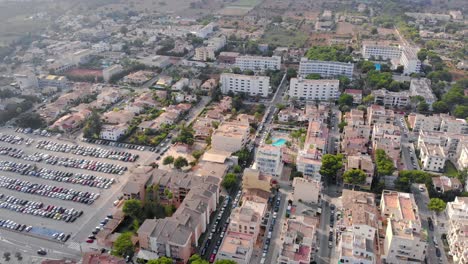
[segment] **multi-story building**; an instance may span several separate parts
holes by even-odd
[[[222,122],[214,132],[212,136],[211,144],[213,149],[227,151],[232,153],[237,151],[241,149],[246,145],[250,132],[250,128],[248,124],[237,122]]]
[[[354,89],[346,89],[344,92],[344,93],[352,96],[353,98],[353,104],[354,104],[358,105],[362,103],[362,90]]]
[[[317,247],[317,236],[316,236],[319,220],[316,218],[304,216],[296,216],[296,219],[288,219],[285,225],[282,226],[281,236],[282,236],[277,263],[286,264],[301,264],[310,263],[315,251]]]
[[[197,47],[195,50],[194,60],[201,61],[212,61],[216,59],[215,52],[215,50],[211,47],[207,47],[203,46],[205,47]]]
[[[35,74],[29,71],[26,72],[15,74],[14,75],[15,80],[19,86],[21,90],[31,89],[35,89],[38,88],[38,79]]]
[[[441,114],[442,120],[441,119],[440,131],[455,133],[462,134],[468,134],[468,124],[466,120],[464,119],[458,119],[452,116],[446,115]]]
[[[432,144],[428,144],[424,142],[419,143],[420,153],[420,157],[422,165],[422,169],[428,171],[440,172],[444,170],[445,164],[447,158],[443,148],[439,145]]]
[[[279,70],[281,66],[281,57],[279,56],[266,57],[258,56],[240,56],[235,59],[237,60],[236,61],[235,66],[239,68],[243,71],[248,70],[256,71],[275,70]]]
[[[103,125],[103,126],[100,133],[100,138],[106,140],[114,141],[118,141],[121,137],[125,135],[128,129],[128,125],[126,124],[120,124],[118,125]]]
[[[310,60],[306,58],[301,58],[299,68],[298,76],[305,78],[308,75],[314,73],[320,74],[321,78],[331,78],[341,76],[345,76],[351,79],[353,78],[354,64],[352,63],[337,62],[333,61],[328,61]]]
[[[421,61],[418,59],[417,54],[418,50],[416,48],[408,46],[406,46],[402,48],[402,50],[400,60],[400,64],[404,66],[404,74],[419,73],[421,70]]]
[[[38,84],[39,88],[51,87],[55,87],[59,89],[65,89],[67,86],[67,79],[65,76],[47,75],[39,75],[38,78]]]
[[[395,115],[393,110],[385,109],[385,107],[378,105],[372,105],[367,108],[367,124],[372,125],[375,123],[385,123],[390,124],[394,122],[395,116]]]
[[[339,80],[312,80],[300,78],[292,78],[290,81],[289,97],[293,98],[297,98],[301,100],[322,100],[320,101],[336,100],[339,96]]]
[[[223,73],[220,78],[221,88],[222,93],[225,94],[232,92],[236,94],[240,93],[244,93],[253,96],[257,96],[267,97],[270,91],[270,78],[266,76],[254,76],[235,74],[227,73]]]
[[[370,42],[364,42],[362,46],[362,55],[365,59],[369,59],[372,58],[382,60],[395,59],[399,59],[401,56],[401,49],[399,45],[397,44],[392,45],[387,43],[379,42],[374,42],[376,41]]]
[[[457,161],[457,166],[459,170],[464,170],[462,169],[468,168],[468,143],[465,142],[460,148]]]
[[[238,233],[251,234],[256,239],[259,233],[262,219],[263,215],[265,214],[267,205],[265,203],[261,203],[247,200],[248,201],[244,201],[242,207],[237,207],[233,209],[230,217],[231,221],[227,230]]]
[[[382,260],[389,264],[411,264],[422,263],[426,257],[428,236],[426,231],[422,228],[420,216],[413,194],[385,190],[382,195],[380,207],[382,217],[386,218],[386,226],[383,227],[385,231],[385,238],[382,251]]]
[[[321,182],[316,180],[297,177],[294,177],[292,185],[294,189],[293,193],[293,197],[295,201],[302,201],[306,203],[313,203],[318,204],[321,196],[321,192],[322,186]]]
[[[274,146],[270,145],[262,144],[258,149],[256,153],[255,160],[256,167],[259,171],[263,173],[268,174],[275,176],[280,176],[282,172],[283,166],[282,155],[282,151],[281,147]]]
[[[410,96],[414,97],[415,96],[420,96],[424,98],[427,104],[429,104],[432,108],[432,104],[436,101],[437,101],[437,97],[433,94],[431,87],[431,82],[429,79],[425,78],[412,78],[410,84]]]
[[[421,114],[411,113],[408,117],[408,121],[410,128],[412,128],[414,132],[425,131],[439,131],[441,123],[441,119],[440,115],[438,115],[426,116]]]
[[[226,233],[217,253],[216,259],[229,260],[235,261],[235,263],[242,264],[250,264],[251,259],[253,251],[255,240],[254,235],[246,233],[234,232],[228,230]]]
[[[364,185],[370,188],[373,179],[375,167],[372,160],[371,156],[367,155],[351,155],[347,157],[347,163],[345,163],[345,170],[359,169],[365,172],[367,177],[366,176],[366,181]]]
[[[109,82],[112,77],[118,74],[123,72],[123,67],[120,65],[118,64],[114,64],[116,65],[113,65],[104,69],[103,68],[102,75],[103,73],[103,78],[105,82]]]
[[[372,137],[372,141],[378,141],[382,139],[389,139],[399,143],[401,142],[401,134],[400,127],[392,124],[382,123],[375,123],[373,126]]]
[[[220,53],[218,57],[218,62],[228,64],[235,64],[236,62],[236,58],[240,56],[240,53],[236,52],[220,52]]]
[[[453,202],[448,202],[446,207],[446,211],[448,222],[447,241],[449,245],[449,253],[452,257],[454,264],[461,264],[468,263],[468,197],[456,197]]]
[[[410,102],[410,95],[408,91],[394,92],[389,91],[385,89],[378,89],[380,90],[376,90],[372,91],[372,95],[374,96],[374,103],[380,105],[382,105],[388,107],[393,107],[402,108],[407,106]]]

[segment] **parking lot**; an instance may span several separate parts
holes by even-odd
[[[128,180],[127,172],[141,160],[151,159],[153,152],[130,149],[118,149],[107,146],[91,144],[79,141],[75,142],[59,139],[53,136],[48,137],[39,135],[19,133],[11,129],[0,129],[0,205],[1,219],[15,222],[22,227],[8,228],[9,223],[5,224],[9,232],[2,232],[4,237],[8,238],[8,234],[14,232],[16,237],[20,235],[28,235],[56,242],[59,246],[69,234],[71,239],[66,243],[76,242],[83,243],[102,219],[116,208],[111,204],[119,194],[123,184]],[[5,228],[0,225],[0,230]]]

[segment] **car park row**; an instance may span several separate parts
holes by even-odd
[[[63,207],[50,205],[45,206],[42,202],[29,201],[24,199],[17,198],[13,196],[6,196],[0,193],[0,208],[4,208],[21,213],[26,214],[57,220],[61,220],[67,222],[73,222],[79,217],[83,214],[83,211],[78,211],[72,208],[71,209],[67,209]]]
[[[108,146],[124,148],[138,150],[143,151],[147,149],[147,147],[143,146],[136,145],[124,143],[103,140],[97,139],[83,138],[82,141],[94,144],[103,145],[108,145]]]
[[[25,231],[28,232],[32,229],[32,226],[28,226],[19,224],[11,220],[8,220],[0,219],[0,227],[4,228],[5,229],[15,230],[19,232]]]
[[[27,145],[31,144],[33,141],[33,140],[29,138],[25,138],[15,135],[9,135],[0,133],[0,142],[6,142],[12,144],[16,144],[20,145],[24,142],[26,142]]]
[[[109,179],[88,174],[76,173],[60,171],[37,167],[30,164],[26,164],[0,160],[0,171],[8,171],[18,173],[24,175],[50,180],[75,184],[79,184],[91,187],[102,188],[108,189],[115,181],[113,178]]]
[[[122,151],[108,150],[97,147],[87,147],[73,144],[59,143],[47,140],[40,140],[36,146],[36,148],[41,149],[57,152],[69,153],[77,155],[85,156],[89,156],[99,158],[103,158],[122,161],[129,162],[133,162],[137,160],[139,156],[138,154],[132,154],[128,152]]]
[[[3,176],[0,176],[0,187],[20,192],[38,195],[64,200],[87,204],[92,204],[95,200],[99,198],[100,194],[85,192],[76,191],[72,189],[70,189],[43,184],[32,183],[27,181],[11,178]]]
[[[85,241],[88,243],[93,243],[96,238],[96,236],[104,227],[113,217],[112,215],[107,215],[105,219],[100,222],[100,225],[95,228],[96,229],[91,232],[93,233],[89,235],[87,240]]]
[[[212,251],[209,259],[210,263],[213,263],[215,259],[223,239],[228,227],[230,220],[228,217],[225,222],[221,224],[222,218],[225,213],[230,201],[230,197],[228,195],[222,205],[213,225],[210,233],[204,247],[201,250],[201,256],[205,256],[209,248],[213,241],[215,234],[219,234],[219,236],[215,243],[214,249]]]

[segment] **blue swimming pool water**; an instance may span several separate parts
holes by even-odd
[[[272,145],[275,146],[280,146],[284,145],[287,141],[287,140],[280,138],[278,139],[274,139]]]

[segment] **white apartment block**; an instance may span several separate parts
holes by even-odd
[[[461,264],[468,263],[468,198],[464,197],[456,197],[454,201],[447,203],[446,211],[448,222],[448,226],[447,239],[449,246],[449,253],[453,259],[453,263],[457,264]]]
[[[321,182],[316,180],[297,177],[293,178],[293,197],[295,201],[301,201],[307,203],[311,203],[318,204],[321,196],[321,192],[322,186]]]
[[[266,57],[258,56],[240,56],[236,58],[235,68],[236,67],[241,68],[239,69],[243,71],[248,70],[256,71],[275,70],[279,70],[281,66],[281,57],[279,56]]]
[[[248,124],[241,123],[227,122],[222,122],[219,126],[213,133],[211,142],[212,144],[212,148],[216,150],[227,151],[232,153],[242,149],[246,145],[250,132],[250,128]]]
[[[436,97],[433,93],[431,87],[431,82],[429,79],[425,78],[412,78],[410,84],[410,96],[414,97],[415,96],[420,96],[424,98],[427,104],[429,104],[432,109],[432,104],[437,101]]]
[[[462,119],[458,119],[452,116],[446,115],[441,115],[442,119],[440,127],[440,131],[455,133],[462,134],[468,134],[468,124],[466,120]]]
[[[114,141],[118,141],[121,137],[125,135],[128,129],[128,125],[124,124],[120,124],[122,125],[104,125],[100,133],[100,138],[106,140]]]
[[[271,175],[276,176],[281,176],[282,171],[283,167],[282,155],[282,151],[280,147],[276,147],[271,145],[266,145],[264,144],[259,147],[255,157],[255,161],[256,167],[260,172]]]
[[[439,145],[428,144],[423,142],[419,145],[420,149],[420,156],[422,164],[422,169],[426,171],[430,171],[439,172],[443,171],[447,159],[443,148]]]
[[[422,228],[417,205],[412,194],[393,191],[384,191],[382,197],[380,206],[382,217],[387,218],[387,225],[384,229],[386,234],[381,254],[384,261],[388,264],[411,264],[422,263],[426,255],[428,236],[426,231]]]
[[[337,62],[333,61],[328,61],[310,60],[304,57],[300,61],[298,76],[305,78],[308,75],[314,73],[320,74],[321,78],[331,78],[339,76],[345,76],[351,79],[353,78],[354,63]]]
[[[115,64],[117,65],[113,65],[104,69],[103,70],[103,78],[105,82],[109,82],[112,77],[122,72],[123,72],[123,68],[121,65]]]
[[[290,81],[289,96],[292,98],[296,98],[302,100],[322,100],[320,101],[336,100],[339,96],[339,80],[312,80],[300,78],[292,78]]]
[[[374,96],[374,103],[380,105],[382,105],[388,107],[395,107],[399,108],[406,107],[410,102],[410,95],[408,91],[394,92],[389,91],[385,89],[378,89],[380,90],[376,90],[372,91],[372,95]]]
[[[416,48],[410,47],[403,47],[403,48],[400,60],[400,64],[404,66],[404,74],[419,73],[421,70],[421,61],[417,58],[417,54],[418,50]]]
[[[465,142],[461,147],[459,152],[457,162],[457,166],[459,170],[464,170],[462,169],[468,168],[468,143]]]
[[[441,123],[441,117],[438,115],[427,116],[420,114],[411,113],[408,117],[409,124],[410,126],[413,130],[413,132],[426,131],[439,131]]]
[[[244,93],[253,96],[258,96],[267,97],[269,93],[270,89],[270,78],[266,76],[254,76],[235,74],[227,73],[223,73],[220,78],[221,88],[222,93],[225,94],[232,92],[236,94],[240,93]]]
[[[402,53],[399,45],[390,45],[385,43],[375,42],[364,42],[362,46],[362,54],[363,58],[368,59],[372,58],[385,60],[390,59],[398,59],[401,57],[401,53]]]

